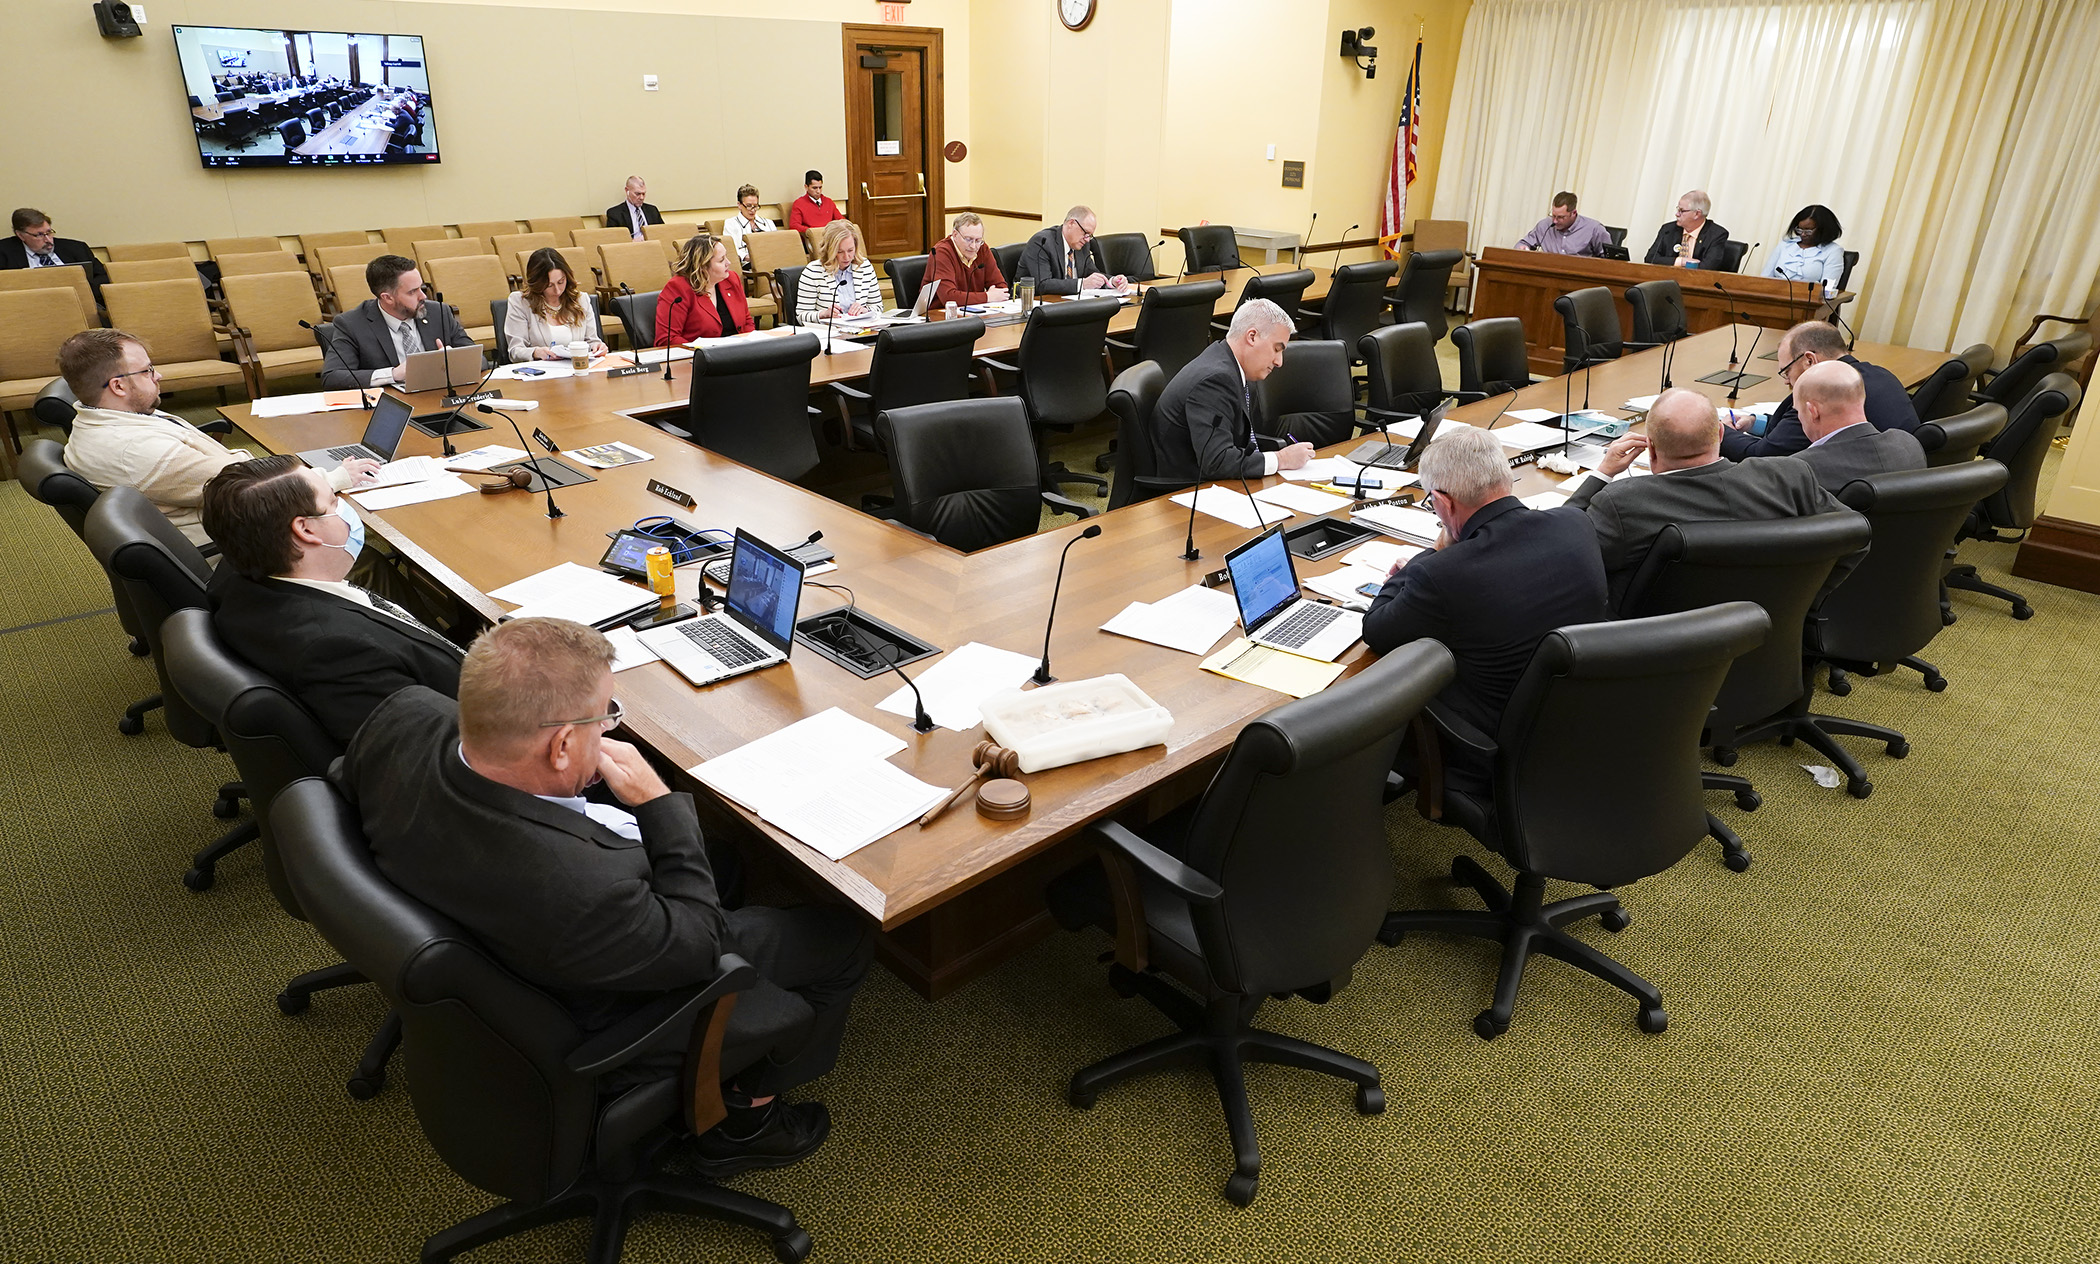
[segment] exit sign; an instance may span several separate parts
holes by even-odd
[[[890,0],[879,5],[881,18],[884,23],[897,24],[904,22],[906,13],[905,4],[909,0]]]

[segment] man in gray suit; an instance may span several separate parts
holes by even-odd
[[[476,346],[445,303],[427,303],[415,262],[399,255],[381,255],[367,264],[366,281],[374,297],[335,317],[332,337],[324,360],[322,383],[325,390],[359,389],[404,381],[406,356],[443,347]],[[476,385],[471,381],[457,384],[463,391]]]
[[[1601,547],[1613,612],[1619,612],[1626,589],[1663,527],[1682,522],[1768,520],[1848,510],[1818,483],[1814,471],[1795,457],[1776,457],[1734,463],[1721,457],[1721,421],[1711,400],[1693,391],[1681,388],[1663,392],[1647,415],[1646,435],[1628,435],[1611,444],[1599,468],[1572,493],[1568,505],[1586,510]],[[1834,587],[1865,555],[1866,549],[1839,561],[1826,588]],[[1622,477],[1643,450],[1649,452],[1652,477]]]
[[[1927,459],[1919,441],[1907,430],[1878,430],[1865,414],[1866,389],[1861,373],[1841,361],[1814,364],[1795,381],[1794,397],[1803,431],[1812,442],[1795,456],[1814,470],[1822,486],[1833,494],[1850,482],[1883,473],[1926,468]]]

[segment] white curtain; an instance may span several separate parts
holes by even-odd
[[[1436,217],[1469,221],[1473,247],[1510,244],[1542,216],[1555,190],[1576,191],[1585,214],[1624,228],[1636,259],[1687,189],[1710,192],[1713,219],[1753,250],[1744,269],[1759,270],[1800,207],[1822,202],[1844,222],[1843,246],[1862,255],[1850,285],[1861,296],[1848,315],[1868,338],[1944,348],[1987,340],[2006,352],[2035,310],[2084,312],[2100,294],[2100,50],[2100,5],[2091,0],[1477,0],[1468,17],[1434,202]]]

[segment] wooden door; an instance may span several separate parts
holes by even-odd
[[[940,31],[914,28],[845,26],[844,31],[849,186],[846,201],[849,216],[862,228],[871,258],[923,254],[939,236],[943,201],[941,173],[937,168],[943,146]]]

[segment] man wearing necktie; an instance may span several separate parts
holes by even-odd
[[[1677,202],[1673,220],[1661,227],[1642,261],[1657,266],[1695,267],[1711,271],[1729,271],[1726,229],[1708,219],[1711,198],[1702,190],[1693,190],[1685,193]]]
[[[1162,393],[1154,412],[1153,439],[1160,477],[1193,484],[1205,480],[1255,479],[1303,466],[1315,455],[1312,445],[1298,441],[1265,453],[1255,427],[1260,412],[1252,386],[1279,367],[1294,327],[1279,305],[1259,298],[1244,304],[1236,311],[1225,339],[1210,345],[1182,369]]]
[[[1034,277],[1039,295],[1073,295],[1084,289],[1125,289],[1128,280],[1120,275],[1109,275],[1094,241],[1097,224],[1096,215],[1086,206],[1073,206],[1059,226],[1042,229],[1028,240],[1015,267],[1016,277]]]
[[[83,241],[57,238],[50,217],[40,210],[25,207],[14,211],[12,217],[13,238],[0,240],[0,269],[81,266],[85,271],[98,299],[101,285],[107,281],[106,269]]]
[[[626,179],[623,200],[606,210],[602,221],[607,228],[627,228],[633,240],[645,240],[647,226],[664,223],[660,211],[646,200],[647,182],[640,176],[631,176]]]

